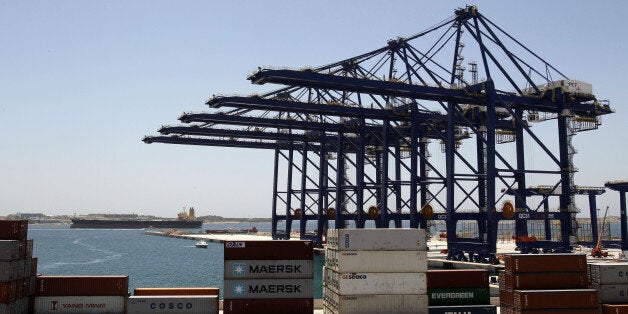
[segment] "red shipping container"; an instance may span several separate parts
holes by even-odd
[[[274,241],[228,241],[224,242],[224,260],[302,260],[313,259],[313,244],[311,241],[287,240],[278,240]]]
[[[513,306],[514,304],[514,292],[511,290],[506,290],[508,289],[501,290],[500,288],[499,293],[499,298],[500,302],[509,306]]]
[[[0,220],[0,240],[26,240],[27,238],[28,220]]]
[[[602,314],[628,314],[628,304],[603,304],[602,307]]]
[[[179,287],[175,288],[134,288],[134,296],[168,296],[191,295],[219,296],[219,288],[209,287]]]
[[[504,257],[506,271],[511,273],[532,272],[586,272],[587,270],[586,255],[582,254],[511,254]]]
[[[15,290],[15,282],[11,281],[12,282],[0,282],[0,303],[8,303],[14,300],[15,300],[16,291]]]
[[[461,270],[427,270],[427,289],[436,288],[484,288],[489,287],[489,283],[488,279],[489,275],[488,271],[483,269],[465,269]]]
[[[38,276],[36,282],[36,296],[128,296],[128,276]]]
[[[506,272],[504,275],[504,284],[506,289],[515,290],[525,290],[540,289],[544,290],[551,289],[571,289],[588,288],[588,276],[586,272],[561,272],[527,273],[512,273]]]
[[[309,314],[313,313],[313,299],[307,298],[303,299],[225,299],[223,302],[223,313],[226,314],[254,313],[259,314],[296,314],[305,313]]]
[[[586,308],[584,309],[552,309],[530,310],[513,310],[512,313],[515,314],[599,314],[599,308]]]
[[[32,259],[31,257],[31,263],[30,272],[31,276],[35,276],[37,273],[37,269],[38,259],[37,257],[33,257]]]
[[[592,289],[574,289],[570,290],[514,290],[514,308],[523,310],[546,309],[584,309],[597,308],[598,304],[598,295],[596,290]]]

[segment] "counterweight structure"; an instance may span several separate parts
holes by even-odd
[[[185,113],[178,119],[186,125],[161,127],[161,135],[144,137],[145,142],[266,149],[274,151],[272,213],[272,234],[275,239],[287,239],[298,229],[300,238],[322,243],[326,228],[364,227],[372,225],[378,228],[428,228],[431,221],[445,221],[449,259],[495,263],[499,220],[514,220],[517,239],[528,236],[528,222],[533,220],[558,221],[561,225],[559,238],[520,243],[522,250],[569,251],[575,239],[575,197],[578,189],[574,182],[572,137],[579,131],[597,129],[601,116],[612,112],[608,102],[597,100],[589,84],[570,79],[477,11],[475,6],[457,9],[453,16],[413,36],[388,41],[384,47],[322,67],[301,69],[259,69],[247,78],[254,84],[278,84],[284,87],[262,95],[244,96],[214,96],[207,103],[212,111],[205,113]],[[476,227],[472,236],[459,233],[461,223],[470,223]],[[538,187],[528,187],[529,180],[546,184],[545,193],[538,193]],[[467,72],[463,51],[477,61],[468,62]],[[554,209],[549,210],[549,199],[555,199]],[[535,163],[528,163],[532,149]]]

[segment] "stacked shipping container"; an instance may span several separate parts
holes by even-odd
[[[459,270],[428,270],[427,275],[428,298],[430,307],[430,313],[447,313],[456,312],[459,308],[455,306],[463,306],[463,308],[468,308],[465,313],[496,313],[496,307],[490,304],[490,296],[488,279],[489,275],[488,271],[483,269],[463,269]]]
[[[27,313],[29,310],[29,298],[32,294],[33,281],[32,279],[36,272],[36,259],[32,258],[33,246],[33,240],[27,240],[28,220],[20,220],[14,221],[4,220],[0,222],[0,313]]]
[[[313,313],[313,243],[309,241],[251,241],[231,242],[224,242],[224,292],[223,313]]]
[[[202,314],[200,313],[218,314],[219,310],[219,288],[209,287],[181,287],[177,288],[134,288],[134,295],[129,297],[127,305],[127,314],[171,313]]]
[[[582,254],[513,254],[505,256],[505,271],[499,274],[500,296],[501,313],[507,314],[514,313],[599,313],[597,291],[588,288],[586,256]]]
[[[600,263],[593,263],[589,265],[592,288],[597,289],[600,303],[603,304],[603,313],[628,313],[628,263],[624,262],[602,262]]]
[[[333,229],[328,232],[328,244],[325,250],[325,265],[323,271],[323,297],[325,313],[335,314],[356,313],[427,313],[428,309],[426,276],[427,266],[427,251],[425,230],[421,229]]]

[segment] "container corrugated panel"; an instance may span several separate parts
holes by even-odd
[[[0,240],[26,240],[27,236],[28,224],[28,220],[0,220]]]
[[[490,294],[488,288],[428,288],[428,295],[429,305],[483,305],[490,304]]]
[[[500,288],[499,293],[500,302],[510,306],[513,306],[514,304],[514,291],[512,290],[505,289],[501,289]]]
[[[216,314],[218,313],[219,303],[218,296],[132,296],[128,298],[127,311],[128,314],[162,313],[179,313],[200,314],[209,313]]]
[[[325,286],[339,294],[344,295],[373,294],[427,294],[427,290],[426,277],[425,273],[338,273],[328,269],[327,268],[325,276]]]
[[[584,272],[546,272],[544,273],[506,273],[504,276],[505,288],[514,290],[518,289],[522,290],[543,289],[569,289],[588,288],[589,284],[587,274]]]
[[[313,279],[224,279],[224,299],[260,299],[283,298],[313,298]]]
[[[128,293],[128,276],[38,276],[36,286],[36,295],[39,296],[126,296]]]
[[[602,314],[628,314],[628,304],[603,304],[602,307]]]
[[[32,239],[30,239],[26,241],[26,256],[25,254],[24,258],[32,258],[34,246],[34,240]]]
[[[20,241],[16,240],[0,240],[0,261],[13,261],[19,259],[20,255]]]
[[[325,249],[325,265],[330,268],[338,272],[427,272],[427,251],[341,251],[328,248]]]
[[[310,241],[294,241],[228,241],[224,242],[224,260],[306,260],[313,259],[313,243]]]
[[[7,303],[11,302],[15,300],[16,290],[16,283],[15,281],[11,281],[9,282],[0,282],[0,303]]]
[[[367,251],[372,250],[377,251],[381,250],[386,251],[402,251],[407,250],[411,251],[418,250],[423,251],[427,250],[426,237],[425,229],[401,228],[397,229],[331,229],[328,231],[327,244],[331,249],[342,250]]]
[[[19,262],[17,261],[0,261],[0,282],[3,282],[12,281],[18,278],[18,269]]]
[[[357,313],[427,313],[428,301],[427,295],[418,295],[414,294],[398,295],[381,294],[369,295],[340,295],[328,289],[324,290],[324,300],[325,306],[333,313]]]
[[[241,278],[313,278],[314,273],[313,266],[313,260],[224,260],[224,279]]]
[[[597,290],[600,303],[628,303],[628,284],[610,284],[598,285],[596,284],[592,287]]]
[[[586,272],[587,268],[586,255],[582,254],[511,254],[505,256],[505,270],[513,273],[528,272]]]
[[[33,257],[32,259],[31,257],[30,271],[30,275],[33,276],[37,274],[38,257]]]
[[[428,288],[483,288],[489,286],[489,274],[487,270],[481,269],[463,269],[459,270],[427,270],[427,282]]]
[[[600,312],[599,308],[588,308],[566,309],[550,309],[528,310],[521,310],[513,309],[512,312],[514,314],[599,314]]]
[[[496,306],[490,305],[465,305],[461,306],[430,306],[428,314],[496,314],[497,312]]]
[[[514,308],[527,310],[538,309],[565,309],[592,308],[598,306],[598,295],[596,290],[592,289],[571,289],[567,290],[514,290]]]
[[[591,275],[592,281],[601,284],[628,284],[628,263],[595,263],[590,265],[591,267]]]
[[[219,288],[213,287],[181,287],[171,288],[134,288],[134,296],[164,296],[187,295],[192,295],[199,296],[197,295],[208,296],[219,296]]]
[[[125,313],[125,297],[121,296],[39,296],[34,298],[34,313],[37,314],[75,313],[79,314],[100,313]]]
[[[269,314],[310,314],[314,312],[313,305],[314,301],[310,298],[303,298],[299,299],[224,299],[223,304],[223,314],[246,314],[250,313]]]

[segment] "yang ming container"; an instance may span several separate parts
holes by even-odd
[[[309,298],[313,298],[313,279],[249,279],[244,278],[240,279],[224,279],[224,299],[254,299]]]
[[[534,273],[510,273],[506,272],[504,276],[505,288],[513,290],[552,289],[567,289],[588,288],[589,283],[586,272],[556,272]]]
[[[0,240],[0,261],[11,261],[16,260],[20,258],[20,249],[21,243],[17,240]]]
[[[125,297],[121,296],[39,296],[34,298],[34,313],[41,314],[59,314],[74,313],[79,314],[102,313],[121,314],[125,313]]]
[[[128,298],[127,311],[128,314],[170,313],[177,314],[181,313],[192,314],[202,314],[207,313],[216,314],[218,313],[219,303],[218,296],[132,296]]]
[[[332,229],[328,230],[328,247],[338,250],[369,251],[409,251],[418,250],[423,251],[427,250],[426,239],[426,234],[424,229],[405,228],[400,228],[396,229]]]
[[[161,296],[190,295],[215,296],[219,296],[219,288],[211,287],[177,287],[175,288],[134,288],[134,296]]]
[[[628,284],[605,284],[601,285],[594,285],[593,288],[597,290],[599,298],[600,303],[628,303]]]
[[[399,295],[377,294],[373,295],[340,295],[326,288],[324,294],[325,305],[331,313],[353,314],[374,313],[427,313],[428,303],[427,295],[415,295],[413,294]]]
[[[483,269],[467,269],[463,270],[427,270],[427,284],[428,288],[479,288],[488,287],[489,285],[488,279],[489,275],[488,271]]]
[[[36,283],[36,295],[39,296],[126,296],[128,293],[128,276],[38,276]]]
[[[496,307],[492,305],[463,305],[459,306],[429,306],[429,314],[496,314],[497,312]],[[500,313],[505,314],[503,311]]]
[[[224,279],[250,278],[313,278],[314,273],[313,266],[313,260],[224,260]]]
[[[341,295],[385,294],[427,294],[427,290],[426,277],[425,273],[338,273],[328,269],[324,269],[324,280],[325,287]]]
[[[593,289],[573,289],[569,290],[514,290],[514,308],[523,310],[546,309],[564,309],[597,308],[599,304],[597,291]]]
[[[594,263],[590,265],[591,269],[591,276],[592,282],[602,284],[628,284],[628,263]]]
[[[302,260],[313,259],[313,243],[310,241],[294,241],[224,241],[224,260]]]
[[[0,220],[0,240],[26,240],[27,236],[28,224],[28,220]]]
[[[427,251],[354,251],[336,250],[329,247],[325,249],[325,266],[337,272],[427,272]]]
[[[223,304],[223,314],[247,314],[251,313],[262,314],[309,314],[313,313],[313,299],[309,298],[297,299],[224,299]]]
[[[513,273],[528,272],[586,272],[587,270],[586,255],[582,254],[511,254],[505,256],[505,270]]]

